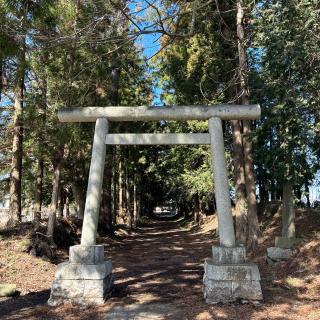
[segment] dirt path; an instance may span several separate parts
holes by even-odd
[[[202,301],[202,290],[203,262],[205,258],[210,256],[210,250],[212,241],[208,236],[193,234],[187,230],[180,227],[178,223],[170,221],[149,222],[121,241],[100,238],[99,242],[104,244],[106,249],[106,256],[112,260],[113,264],[114,284],[111,296],[103,307],[87,308],[69,306],[63,306],[56,308],[51,308],[45,305],[49,295],[50,284],[49,280],[54,270],[50,270],[50,275],[42,274],[33,275],[31,271],[29,282],[35,282],[34,291],[18,297],[0,301],[0,318],[13,319],[85,319],[90,318],[113,319],[157,319],[174,318],[181,319],[181,315],[185,312],[190,312],[190,306]],[[46,286],[41,285],[42,280]],[[187,320],[187,315],[182,317]],[[84,312],[78,312],[79,308]]]
[[[183,313],[184,306],[190,308],[190,304],[201,303],[199,297],[202,298],[202,292],[203,262],[205,258],[210,256],[211,241],[208,237],[191,233],[186,230],[180,229],[178,224],[173,222],[154,222],[139,229],[140,232],[129,238],[119,247],[115,246],[108,250],[115,267],[114,271],[115,283],[113,296],[110,300],[116,303],[108,319],[115,319],[116,314],[125,314],[138,316],[142,319],[147,316],[151,319],[161,319],[166,315],[172,317]]]
[[[177,222],[151,222],[141,227],[134,233],[120,241],[101,238],[99,242],[105,244],[106,256],[113,261],[114,283],[112,294],[104,306],[94,307],[83,307],[67,305],[54,308],[49,307],[45,304],[49,296],[50,282],[53,277],[55,266],[46,264],[43,270],[50,270],[36,273],[30,269],[30,265],[19,274],[19,269],[17,279],[21,279],[20,286],[24,282],[34,285],[17,298],[0,300],[0,319],[13,319],[17,320],[34,319],[56,320],[60,319],[77,320],[84,319],[125,320],[186,320],[190,319],[201,320],[225,319],[232,320],[244,320],[248,319],[261,320],[271,319],[278,320],[293,319],[316,320],[320,319],[320,304],[315,291],[314,298],[293,287],[289,288],[283,284],[284,275],[278,276],[279,270],[285,274],[287,266],[283,265],[268,266],[265,262],[264,253],[266,248],[274,237],[269,235],[266,241],[261,244],[259,251],[254,260],[259,266],[262,278],[262,288],[265,299],[264,303],[258,306],[237,303],[229,305],[207,305],[204,300],[202,290],[203,264],[205,258],[210,257],[213,240],[211,236],[201,233],[193,233],[186,229],[181,228]],[[24,254],[21,259],[30,259],[31,263],[41,263],[41,259],[35,258]]]

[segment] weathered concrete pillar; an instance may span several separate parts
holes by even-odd
[[[211,146],[212,162],[214,181],[216,202],[218,219],[219,233],[220,245],[227,247],[235,247],[235,236],[233,222],[230,199],[228,177],[226,164],[224,142],[222,126],[222,122],[220,118],[209,118],[209,131],[211,139]]]
[[[103,118],[99,118],[96,122],[93,144],[91,161],[88,184],[85,208],[81,240],[81,245],[94,245],[96,242],[96,237],[99,215],[101,196],[106,153],[106,146],[105,142],[108,129],[108,121]]]
[[[282,221],[282,237],[293,238],[295,237],[295,212],[294,207],[293,186],[293,182],[291,181],[286,181],[283,186],[283,200]]]
[[[260,274],[257,266],[247,261],[245,247],[242,246],[236,247],[234,230],[230,199],[228,179],[225,155],[223,133],[221,119],[215,117],[209,119],[209,131],[211,139],[212,167],[213,165],[215,191],[218,220],[220,246],[212,246],[212,258],[206,259],[204,265],[204,276],[203,280],[204,286],[204,296],[207,303],[230,302],[240,299],[249,300],[262,300],[262,295],[260,281]]]
[[[108,121],[103,118],[98,118],[96,122],[94,136],[90,169],[85,209],[82,232],[81,245],[77,245],[70,247],[69,254],[69,261],[59,264],[52,284],[50,298],[47,304],[54,306],[65,303],[88,305],[98,305],[103,304],[110,291],[112,284],[112,261],[104,259],[104,249],[103,245],[96,245],[96,236],[98,223],[103,175],[106,152],[106,147],[105,142],[108,129]]]
[[[289,259],[293,254],[292,247],[297,244],[302,240],[295,237],[295,214],[293,192],[293,181],[286,181],[283,186],[283,195],[282,218],[282,236],[275,238],[275,246],[267,248],[267,262],[270,264],[283,260]]]

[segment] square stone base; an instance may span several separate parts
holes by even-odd
[[[245,258],[245,247],[230,248],[218,247],[213,247],[213,259],[206,259],[204,266],[204,271],[205,271],[203,280],[204,286],[204,297],[207,303],[211,304],[218,303],[226,303],[236,301],[240,299],[249,300],[262,300],[262,293],[260,283],[260,274],[257,265],[251,262],[247,262]]]
[[[70,248],[69,262],[59,264],[55,276],[51,289],[51,294],[48,303],[51,306],[55,306],[66,303],[85,305],[98,305],[103,304],[110,291],[112,283],[112,264],[110,260],[104,261],[103,246],[75,246]]]
[[[293,253],[292,249],[286,249],[278,247],[270,247],[268,248],[267,249],[267,262],[268,260],[271,265],[273,263],[271,262],[276,262],[284,260],[288,260],[293,254]]]

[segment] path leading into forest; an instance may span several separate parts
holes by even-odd
[[[190,308],[190,304],[195,306],[203,300],[202,288],[203,266],[204,259],[210,256],[210,251],[212,239],[201,234],[195,234],[180,228],[178,223],[166,221],[153,222],[140,228],[137,233],[128,237],[123,243],[107,248],[107,256],[111,257],[114,267],[114,289],[110,302],[115,304],[107,314],[107,319],[162,319],[176,317],[181,319],[181,315],[186,319],[188,315],[183,315],[185,306]]]
[[[21,320],[26,319],[96,319],[129,320],[191,319],[195,318],[191,315],[193,308],[201,307],[207,308],[203,298],[202,288],[203,266],[204,259],[211,256],[212,238],[207,235],[193,233],[174,221],[149,221],[121,239],[99,238],[98,242],[105,245],[105,255],[112,260],[113,265],[114,285],[111,295],[104,306],[98,306],[86,308],[79,306],[60,306],[56,308],[52,308],[46,305],[49,295],[50,286],[56,267],[52,264],[44,263],[50,270],[43,272],[33,272],[33,266],[41,263],[41,258],[36,258],[26,254],[20,257],[28,267],[21,270],[18,286],[23,288],[28,281],[24,293],[20,297],[0,300],[0,318]],[[16,246],[15,241],[12,246]],[[20,272],[18,268],[15,272]]]
[[[113,261],[114,285],[111,295],[104,305],[91,307],[64,305],[53,308],[45,304],[49,297],[51,283],[56,269],[56,265],[22,252],[19,246],[24,238],[18,235],[3,239],[0,243],[0,260],[4,262],[5,267],[0,270],[4,270],[4,280],[14,283],[23,291],[20,297],[12,298],[0,298],[0,319],[21,320],[29,319],[58,320],[80,320],[84,319],[113,320],[245,320],[263,320],[267,319],[278,320],[295,319],[316,320],[320,319],[320,303],[319,299],[320,281],[318,274],[318,236],[313,235],[300,250],[300,255],[289,261],[279,265],[270,266],[265,263],[265,252],[267,247],[272,245],[276,230],[272,224],[265,232],[265,236],[255,256],[251,257],[259,266],[262,278],[262,287],[265,300],[260,305],[235,303],[229,304],[207,305],[203,297],[202,289],[203,263],[206,258],[211,256],[211,247],[214,242],[214,238],[204,231],[193,232],[173,221],[150,221],[122,239],[99,238],[99,243],[105,244],[106,256]],[[318,212],[303,220],[308,225],[298,224],[299,235],[304,230],[318,230]],[[67,259],[65,252],[60,258]],[[275,225],[279,225],[279,219],[274,221]]]

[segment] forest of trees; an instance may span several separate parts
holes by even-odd
[[[33,206],[35,220],[39,219],[44,208],[49,208],[48,235],[52,237],[57,220],[69,215],[71,206],[75,207],[79,218],[83,217],[84,205],[90,160],[93,132],[93,124],[62,124],[57,120],[57,110],[66,107],[152,105],[157,90],[161,89],[161,100],[163,105],[186,105],[230,103],[246,104],[260,103],[262,111],[261,121],[233,121],[224,123],[231,193],[235,208],[237,240],[253,248],[259,236],[258,209],[269,201],[280,200],[302,206],[312,206],[309,190],[320,168],[320,5],[317,0],[265,1],[228,0],[224,1],[202,1],[50,0],[0,0],[0,120],[1,149],[0,162],[1,174],[0,190],[1,198],[10,194],[9,224],[18,224],[22,218],[22,209]],[[179,213],[199,221],[202,215],[215,213],[214,196],[209,148],[184,146],[170,147],[108,147],[100,216],[99,233],[110,233],[118,222],[134,227],[141,215],[149,215],[155,206],[170,201],[176,203]],[[148,123],[124,123],[111,125],[110,132],[208,132],[207,122],[162,122]],[[145,58],[141,44],[141,37],[152,34],[159,49],[152,57]]]

